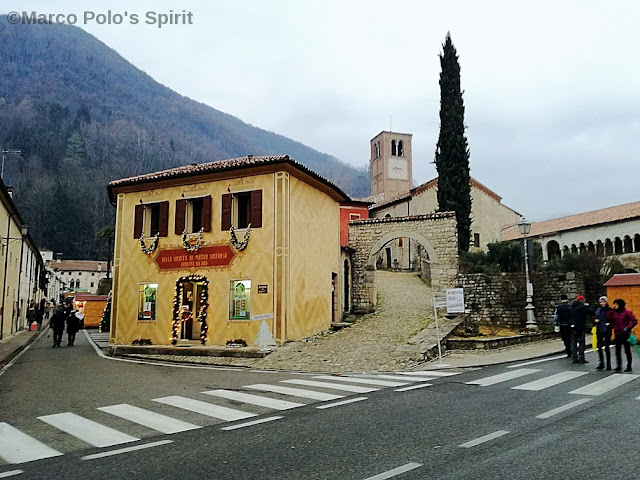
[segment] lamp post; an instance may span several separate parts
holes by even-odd
[[[22,224],[21,229],[21,240],[20,261],[18,281],[17,294],[17,313],[15,329],[16,333],[18,331],[18,327],[20,320],[21,315],[20,296],[20,289],[22,272],[23,260],[24,244],[24,240],[28,233],[29,228],[27,224]]]
[[[8,154],[21,154],[21,150],[11,149],[6,149],[8,150],[3,149],[2,152],[2,164],[0,172],[0,179],[1,177],[4,182],[4,171],[5,155]]]
[[[529,267],[529,257],[527,237],[530,232],[531,227],[531,223],[526,221],[524,217],[523,216],[518,224],[520,233],[523,235],[525,262],[526,293],[526,329],[529,331],[537,331],[537,325],[534,316],[534,307],[532,303],[533,291],[533,286],[530,280]]]

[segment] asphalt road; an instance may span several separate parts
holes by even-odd
[[[175,368],[114,361],[100,358],[81,335],[77,347],[53,349],[43,336],[0,379],[0,420],[61,454],[54,457],[15,463],[0,460],[0,478],[15,478],[152,479],[386,479],[471,479],[478,478],[531,479],[637,478],[637,413],[640,382],[637,375],[595,371],[595,363],[576,365],[561,357],[524,365],[503,365],[460,371],[458,375],[425,377],[404,375],[320,378],[294,373],[269,373],[230,369]],[[90,446],[100,436],[93,432],[83,440],[46,422],[68,421],[70,413],[108,427],[131,438],[105,447]],[[124,404],[141,408],[139,422],[148,410],[194,426],[170,435],[97,409]],[[254,414],[241,419],[224,420],[156,401],[178,398],[200,401],[229,409],[223,414]],[[258,395],[265,398],[299,403],[276,408],[202,393],[211,390]],[[343,397],[323,400],[255,390],[249,386],[259,383],[267,388],[284,387]],[[361,393],[344,391],[330,383],[370,389]],[[298,382],[321,382],[315,385],[302,385]],[[3,435],[0,429],[0,457]]]

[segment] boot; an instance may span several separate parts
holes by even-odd
[[[612,369],[611,367],[611,363],[609,362],[607,362],[606,370],[610,371]]]
[[[604,367],[603,363],[599,363],[597,367],[595,368],[598,370],[604,370],[605,367]]]
[[[625,370],[623,371],[627,372],[631,372],[632,371],[631,364],[628,364]]]
[[[622,367],[619,365],[617,365],[615,369],[615,372],[619,372],[622,371]]]

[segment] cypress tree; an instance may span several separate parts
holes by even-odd
[[[464,113],[464,106],[460,84],[460,69],[457,53],[448,32],[440,55],[441,72],[439,81],[441,94],[440,109],[440,131],[435,154],[435,162],[438,174],[437,198],[439,211],[452,211],[456,213],[458,240],[458,252],[468,251],[470,242],[471,209],[470,173],[469,160],[470,154],[465,134]]]

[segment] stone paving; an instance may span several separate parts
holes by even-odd
[[[260,359],[216,357],[168,357],[157,355],[144,357],[196,363],[214,363],[220,365],[234,365],[268,369],[319,372],[396,371],[416,366],[423,361],[422,347],[417,339],[425,328],[433,322],[434,317],[431,303],[432,291],[415,273],[378,271],[376,282],[378,290],[378,307],[375,313],[350,318],[354,325],[335,332],[324,332],[306,340],[286,343],[264,358]]]

